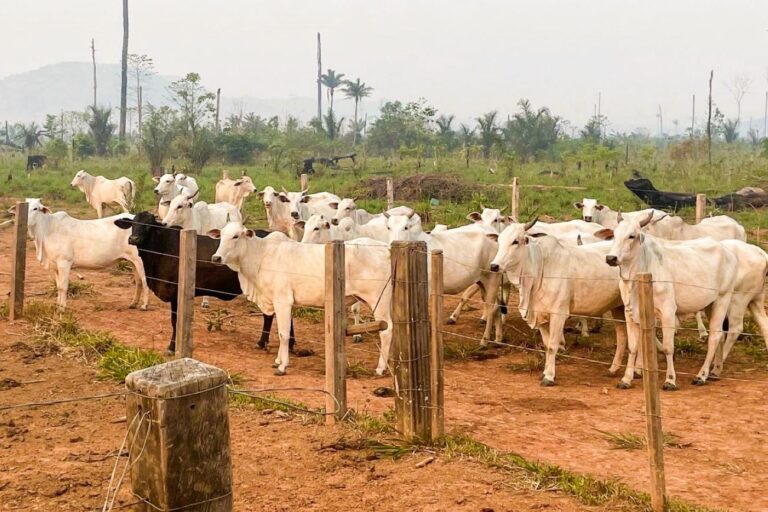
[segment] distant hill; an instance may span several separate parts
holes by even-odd
[[[46,114],[54,114],[64,110],[83,110],[92,103],[92,64],[85,62],[63,62],[45,66],[35,70],[0,78],[0,121],[18,122],[43,121]],[[223,118],[234,111],[253,112],[264,117],[279,116],[282,120],[289,114],[305,122],[312,118],[316,111],[315,99],[310,97],[277,98],[265,99],[251,96],[245,97],[228,97],[223,90],[221,110]],[[120,82],[120,66],[116,64],[97,64],[97,98],[100,105],[119,106]],[[145,103],[156,105],[169,104],[167,86],[179,77],[156,74],[146,80],[143,91]],[[338,115],[350,119],[353,114],[353,102],[338,94],[335,104]],[[360,116],[377,114],[379,101],[366,100],[361,107]],[[211,83],[206,83],[210,89],[215,90]],[[324,106],[328,106],[324,98]]]

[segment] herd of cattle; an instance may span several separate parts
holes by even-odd
[[[376,215],[357,207],[356,201],[326,192],[316,193],[279,191],[269,186],[258,192],[248,175],[232,180],[226,173],[216,185],[214,204],[196,200],[200,190],[195,179],[184,174],[168,174],[156,179],[157,212],[129,213],[136,187],[127,177],[111,180],[79,171],[70,185],[83,191],[100,218],[92,220],[78,220],[63,212],[52,213],[39,199],[27,199],[29,211],[28,234],[34,241],[38,261],[55,272],[59,308],[65,308],[71,267],[102,268],[124,258],[134,266],[136,288],[131,307],[148,308],[148,290],[170,305],[173,333],[168,350],[174,352],[180,229],[194,229],[198,232],[196,295],[229,300],[242,294],[265,314],[259,348],[267,345],[272,322],[276,315],[279,344],[275,366],[277,375],[284,375],[295,342],[291,315],[293,306],[324,306],[324,242],[345,240],[346,295],[359,322],[359,304],[367,305],[376,320],[387,322],[388,328],[380,332],[380,353],[376,371],[381,376],[386,370],[392,334],[391,304],[392,292],[389,244],[398,240],[425,241],[429,250],[443,250],[445,294],[463,294],[462,300],[447,321],[453,324],[473,293],[483,293],[485,329],[481,343],[485,346],[495,329],[495,341],[501,341],[506,301],[498,287],[510,286],[519,293],[519,312],[530,327],[539,330],[547,353],[541,385],[554,385],[556,353],[564,342],[564,326],[568,317],[597,318],[609,313],[615,321],[616,349],[610,371],[613,375],[626,365],[619,387],[628,388],[640,366],[637,273],[652,273],[655,311],[667,365],[664,389],[676,389],[674,338],[681,317],[697,314],[700,332],[708,337],[707,354],[693,384],[703,384],[722,375],[723,363],[742,330],[747,309],[768,341],[768,319],[764,310],[764,286],[768,268],[768,256],[761,248],[746,243],[745,229],[729,216],[710,217],[695,225],[655,209],[620,213],[591,198],[575,204],[583,219],[548,224],[534,219],[525,224],[490,207],[468,214],[469,225],[453,228],[441,225],[424,232],[419,215],[404,205]],[[268,231],[245,228],[241,211],[245,199],[256,191],[267,213]],[[103,204],[120,206],[124,213],[102,219]],[[708,332],[702,323],[702,314],[708,317]]]

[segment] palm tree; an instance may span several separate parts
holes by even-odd
[[[105,156],[116,126],[110,122],[111,110],[109,107],[98,107],[90,106],[90,115],[88,121],[88,126],[96,148],[96,152],[98,156]]]
[[[738,128],[739,126],[739,119],[726,119],[722,125],[724,138],[727,143],[731,143],[737,140],[739,136]]]
[[[343,79],[344,75],[343,73],[336,73],[333,69],[328,69],[326,74],[321,75],[321,83],[328,88],[328,95],[330,103],[330,111],[333,112],[333,106],[334,90],[340,86],[344,83]]]
[[[435,121],[438,128],[438,137],[449,152],[453,147],[456,133],[452,130],[452,123],[455,119],[455,115],[440,115]]]
[[[359,129],[358,110],[358,106],[361,100],[365,97],[369,97],[373,91],[372,87],[368,86],[358,78],[357,78],[355,82],[348,80],[344,82],[345,86],[343,90],[347,98],[353,98],[355,103],[354,110],[354,131],[353,144],[357,143]]]
[[[341,135],[341,128],[344,118],[342,118],[337,121],[334,114],[333,110],[329,108],[328,112],[323,118],[323,122],[324,126],[322,126],[323,130],[331,141],[337,138]]]
[[[480,117],[476,118],[480,131],[480,139],[483,149],[483,155],[485,159],[489,158],[492,145],[498,140],[498,127],[496,124],[496,120],[498,113],[496,110],[484,114]]]

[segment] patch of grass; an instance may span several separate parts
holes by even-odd
[[[5,301],[0,303],[0,319],[6,320],[8,318],[9,314],[9,306],[7,301]]]
[[[363,363],[359,361],[352,362],[348,362],[348,364],[346,372],[348,377],[353,379],[364,378],[369,378],[374,376],[375,372]]]
[[[206,323],[206,328],[209,332],[222,330],[224,320],[231,315],[227,309],[215,307],[207,311],[203,309],[203,317]]]
[[[682,358],[698,356],[702,355],[706,353],[706,345],[695,338],[683,337],[676,337],[675,342],[675,357],[684,357]]]
[[[296,401],[270,393],[259,395],[252,394],[245,390],[235,390],[230,388],[230,402],[233,406],[238,407],[252,408],[258,411],[271,410],[281,411],[292,415],[304,412],[311,411],[311,408],[304,403]]]
[[[475,359],[486,350],[475,342],[471,342],[467,343],[458,341],[458,342],[444,343],[444,358],[448,360],[462,360]]]
[[[95,294],[92,283],[86,281],[74,280],[70,280],[67,292],[67,298],[75,298],[83,296],[91,296]],[[57,287],[54,280],[49,287],[48,292],[48,296],[53,298],[57,297],[58,293]]]
[[[645,435],[630,433],[614,433],[595,429],[604,436],[614,449],[637,450],[647,447],[647,440]],[[662,432],[664,446],[668,448],[683,448],[691,446],[691,443],[684,443],[677,435],[666,432]]]
[[[126,376],[131,372],[154,366],[164,362],[164,358],[158,353],[154,351],[137,348],[132,348],[115,342],[105,353],[99,362],[100,377],[107,379],[111,379],[121,383],[125,381]]]
[[[539,353],[531,353],[526,356],[524,361],[520,363],[511,363],[505,366],[507,369],[513,372],[528,372],[531,374],[540,372],[544,370],[545,362],[545,358],[543,354]]]
[[[394,411],[387,411],[392,414],[385,414],[381,416],[373,416],[369,414],[357,412],[351,409],[347,419],[350,426],[355,430],[366,436],[385,434],[390,434],[394,432]]]
[[[295,307],[293,310],[293,318],[301,318],[306,320],[312,323],[320,323],[324,321],[324,311],[320,309],[309,307]]]

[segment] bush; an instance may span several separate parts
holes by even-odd
[[[74,139],[74,151],[76,156],[81,159],[94,156],[96,152],[95,144],[91,136],[86,134],[81,133],[76,135]]]
[[[58,169],[61,161],[65,159],[68,155],[68,145],[63,140],[56,138],[58,139],[53,139],[45,146],[45,153],[49,161],[54,169]]]

